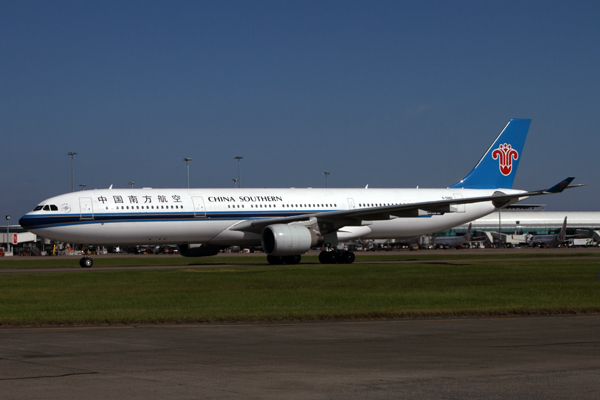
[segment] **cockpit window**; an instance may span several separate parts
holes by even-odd
[[[51,212],[52,211],[58,211],[58,207],[55,205],[50,205]]]
[[[43,206],[42,205],[38,205],[33,211],[37,211],[42,210]]]
[[[44,211],[50,211],[50,207],[49,205],[45,205],[43,208]]]
[[[55,205],[46,205],[42,206],[37,206],[35,210],[34,208],[34,211],[38,211],[38,210],[42,209],[45,211],[58,211],[58,207]]]

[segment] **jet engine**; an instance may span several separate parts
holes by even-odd
[[[316,245],[318,240],[316,233],[304,226],[298,225],[275,224],[267,226],[263,231],[261,237],[262,248],[265,253],[270,256],[282,256],[299,255],[308,251],[311,247]]]
[[[177,246],[179,254],[185,257],[195,257],[212,256],[217,254],[224,247],[205,244],[182,244]]]

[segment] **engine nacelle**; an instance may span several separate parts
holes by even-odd
[[[299,225],[276,224],[267,226],[263,231],[261,236],[261,240],[263,251],[268,255],[279,256],[300,255],[306,252],[313,246],[317,244],[317,234],[306,227]]]
[[[177,246],[179,254],[185,257],[195,257],[212,256],[217,254],[224,247],[205,244],[182,244]]]
[[[497,208],[502,208],[512,203],[516,203],[515,199],[505,199],[501,200],[492,200],[492,204]],[[499,196],[504,195],[506,194],[500,191],[493,192],[493,196]]]

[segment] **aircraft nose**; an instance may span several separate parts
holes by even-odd
[[[22,228],[27,229],[27,227],[31,226],[32,225],[31,223],[32,221],[28,218],[28,214],[26,214],[19,219],[19,224]]]

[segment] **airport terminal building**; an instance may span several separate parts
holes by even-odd
[[[584,237],[593,238],[595,242],[600,243],[600,212],[566,211],[545,211],[542,205],[515,205],[495,212],[472,222],[472,231],[486,233],[489,240],[493,242],[501,240],[506,243],[520,244],[527,240],[527,236],[554,234],[558,234],[566,216],[567,220],[567,235],[577,235]],[[451,229],[437,233],[432,236],[456,236],[463,235],[467,232],[469,224],[464,224]]]

